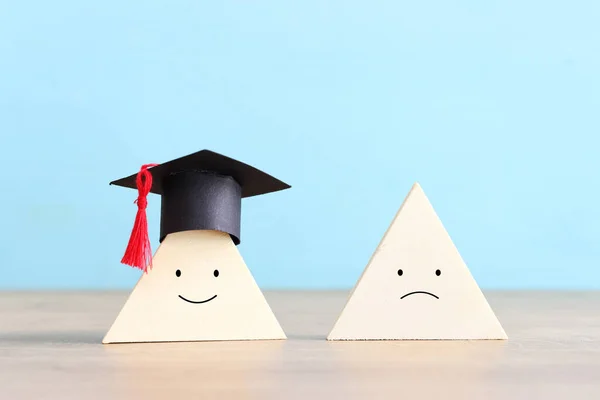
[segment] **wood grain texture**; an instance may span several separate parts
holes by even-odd
[[[15,292],[0,293],[0,399],[331,399],[484,399],[599,399],[600,393],[600,292],[485,292],[510,339],[506,341],[481,341],[327,342],[325,338],[349,296],[347,292],[266,292],[266,297],[288,336],[288,341],[161,343],[103,345],[100,341],[127,297],[128,292]]]

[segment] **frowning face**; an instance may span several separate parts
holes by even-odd
[[[439,296],[429,291],[423,290],[416,290],[414,291],[408,292],[400,297],[401,300],[414,295],[423,295],[430,296],[434,298],[439,300]],[[402,269],[398,269],[397,274],[399,277],[404,276],[404,272]],[[441,271],[440,269],[436,269],[435,271],[435,275],[439,277],[441,275]]]
[[[374,339],[458,339],[501,338],[506,336],[441,222],[420,187],[415,184],[373,255],[329,336],[331,340]]]

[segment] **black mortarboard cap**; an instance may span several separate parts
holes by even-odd
[[[192,230],[215,230],[228,233],[236,245],[240,243],[241,198],[270,193],[290,188],[289,185],[247,164],[208,150],[203,150],[147,169],[153,179],[149,192],[161,195],[161,209],[160,242],[170,233]],[[139,174],[134,174],[112,182],[110,184],[134,189],[138,188]]]

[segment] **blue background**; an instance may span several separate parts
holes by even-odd
[[[140,272],[119,264],[135,216],[135,191],[107,186],[111,180],[136,172],[142,163],[163,162],[207,147],[249,163],[293,185],[292,190],[244,200],[242,254],[262,288],[339,288],[353,286],[412,183],[419,180],[482,288],[600,288],[600,156],[600,3],[596,1],[353,1],[95,1],[2,1],[0,4],[0,211],[0,288],[130,288]],[[160,198],[150,198],[149,217],[154,250],[157,245]]]

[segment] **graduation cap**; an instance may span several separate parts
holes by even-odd
[[[228,233],[237,246],[240,242],[241,198],[270,193],[290,188],[287,184],[251,166],[209,150],[204,150],[161,164],[144,164],[138,173],[112,182],[110,184],[138,190],[137,206],[138,210],[129,242],[121,263],[139,268],[145,271],[151,264],[152,254],[149,241],[146,215],[147,195],[153,193],[161,195],[160,243],[168,234],[191,230],[214,230]]]

